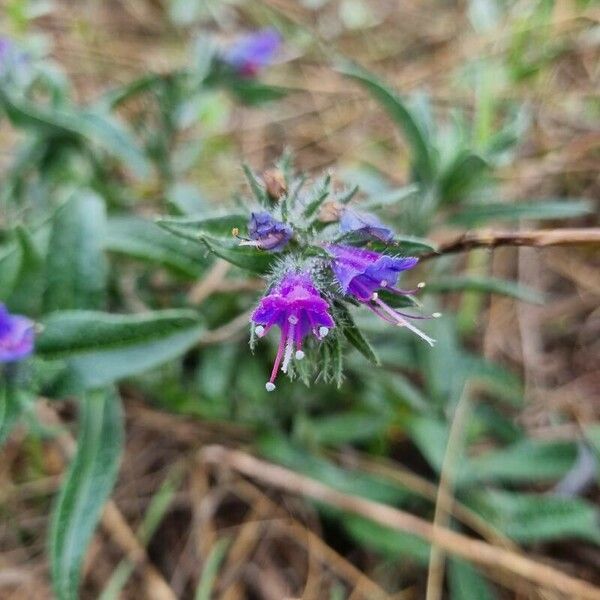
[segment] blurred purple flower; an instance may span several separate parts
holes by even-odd
[[[241,76],[250,77],[256,76],[261,69],[271,64],[274,57],[281,45],[281,35],[274,29],[270,28],[261,30],[244,37],[239,40],[226,50],[223,59],[229,65]]]
[[[248,228],[250,239],[241,242],[242,245],[251,245],[264,250],[280,251],[287,245],[293,234],[292,228],[286,224],[273,218],[270,213],[265,211],[261,212],[253,212],[249,221]]]
[[[412,268],[419,262],[417,257],[392,257],[374,251],[343,245],[330,245],[326,248],[333,258],[331,265],[334,274],[344,294],[351,295],[366,306],[375,314],[386,321],[396,325],[406,327],[433,346],[435,341],[412,324],[408,319],[422,319],[427,317],[412,315],[396,310],[379,298],[378,291],[383,289],[395,294],[409,296],[417,290],[403,290],[395,287],[399,276],[401,272]],[[434,317],[440,316],[435,312]]]
[[[287,372],[293,354],[298,361],[305,357],[302,348],[304,339],[311,334],[319,340],[323,339],[335,325],[329,311],[329,304],[319,293],[308,273],[289,273],[271,289],[270,293],[263,297],[250,318],[255,327],[255,332],[258,337],[263,337],[275,325],[281,329],[281,335],[278,349],[270,378],[265,386],[268,392],[275,389],[275,381],[278,371]]]
[[[340,231],[343,233],[356,233],[364,237],[370,237],[378,239],[385,242],[391,241],[394,236],[394,232],[380,221],[378,217],[369,213],[364,213],[356,211],[347,207],[343,212],[340,221]]]
[[[28,62],[28,55],[17,47],[15,43],[8,37],[0,37],[0,76],[9,74],[15,70],[15,69],[24,65]]]
[[[17,315],[11,315],[6,308],[4,304],[0,303],[0,363],[5,363],[17,361],[26,357],[32,353],[34,345],[35,330],[33,322],[25,317]]]

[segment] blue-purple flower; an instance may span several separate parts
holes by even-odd
[[[359,212],[350,208],[345,208],[342,213],[339,225],[341,233],[355,233],[366,238],[374,238],[386,242],[391,241],[394,236],[394,232],[379,220],[379,218],[372,214]]]
[[[329,311],[329,304],[320,294],[308,273],[302,273],[289,273],[263,297],[251,317],[255,332],[258,337],[264,337],[273,326],[279,326],[281,333],[280,340],[270,379],[265,386],[268,392],[275,389],[275,381],[278,371],[287,372],[292,356],[299,360],[304,359],[303,344],[306,337],[312,335],[321,341],[335,325]]]
[[[287,224],[277,220],[268,212],[265,211],[261,212],[252,212],[248,225],[248,232],[250,239],[242,241],[240,245],[250,245],[264,250],[268,250],[277,252],[282,250],[286,246],[293,234],[292,228]]]
[[[0,303],[0,363],[14,362],[25,358],[32,353],[34,345],[35,331],[34,322],[23,316],[10,314],[4,305]]]
[[[270,28],[259,31],[242,38],[232,45],[224,54],[223,60],[241,76],[250,77],[256,76],[259,71],[273,62],[274,57],[281,45],[281,36],[275,29]]]
[[[395,294],[409,296],[417,290],[404,290],[397,288],[396,284],[401,272],[413,268],[419,260],[414,257],[395,257],[382,254],[371,250],[342,245],[330,244],[326,248],[332,257],[331,268],[344,294],[352,296],[366,306],[376,315],[390,323],[407,328],[432,345],[436,342],[412,324],[408,319],[421,319],[426,317],[404,313],[392,308],[379,297],[379,290],[385,290]]]

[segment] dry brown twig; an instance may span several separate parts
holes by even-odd
[[[199,457],[206,463],[234,469],[243,474],[293,494],[301,495],[333,505],[340,509],[366,518],[387,527],[412,534],[438,546],[445,551],[491,569],[500,569],[530,582],[535,583],[543,589],[551,589],[582,600],[600,600],[600,587],[562,572],[550,566],[520,555],[510,550],[496,547],[484,542],[433,524],[407,512],[363,498],[340,492],[320,482],[280,466],[263,461],[243,452],[215,445],[204,448]]]
[[[433,258],[443,254],[456,253],[478,248],[495,248],[501,246],[519,246],[542,247],[572,245],[585,245],[596,246],[600,245],[600,228],[567,228],[561,229],[509,231],[494,230],[468,231],[451,241],[441,244],[436,251],[421,255],[421,259]]]

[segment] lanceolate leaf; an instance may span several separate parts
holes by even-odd
[[[470,227],[482,224],[491,221],[514,221],[522,219],[541,220],[551,220],[577,217],[592,213],[594,209],[593,203],[588,200],[563,198],[565,199],[550,199],[535,201],[503,203],[490,203],[465,206],[460,212],[450,218],[449,222]]]
[[[182,239],[166,231],[153,222],[142,218],[136,217],[123,216],[110,218],[108,222],[107,233],[105,240],[105,248],[112,252],[135,258],[142,261],[162,266],[179,275],[191,278],[197,278],[205,268],[207,251],[203,246],[186,239]]]
[[[484,578],[471,564],[461,560],[452,558],[450,562],[449,567],[449,584],[451,596],[451,600],[494,600],[496,597],[491,587]]]
[[[130,135],[120,123],[107,114],[101,114],[53,108],[39,108],[21,97],[17,100],[8,96],[5,91],[0,90],[0,104],[5,110],[12,123],[17,127],[30,128],[36,131],[50,136],[77,140],[81,139],[97,144],[114,156],[122,160],[125,165],[131,168],[141,177],[147,176],[150,171],[149,163],[144,155]]]
[[[474,291],[484,293],[492,293],[512,297],[527,302],[541,304],[545,301],[542,294],[515,281],[508,281],[490,277],[462,276],[455,276],[457,277],[435,279],[428,283],[424,293],[437,292]]]
[[[343,333],[350,343],[368,360],[375,365],[379,365],[380,361],[371,345],[356,325],[347,307],[340,303],[335,304],[336,321],[342,329]]]
[[[186,310],[166,310],[137,315],[118,315],[89,311],[66,311],[52,314],[43,323],[44,329],[37,342],[37,354],[47,359],[65,359],[69,367],[70,380],[68,386],[77,389],[91,389],[143,371],[175,358],[185,352],[198,341],[203,328],[195,312]]]
[[[234,239],[232,232],[233,228],[239,230],[240,234],[244,235],[247,228],[248,216],[241,214],[226,215],[207,218],[160,218],[156,220],[157,225],[174,234],[189,240],[200,241],[206,236],[228,239]]]
[[[107,270],[103,249],[106,220],[104,202],[100,197],[88,191],[76,192],[55,215],[50,241],[47,265],[47,276],[48,284],[44,302],[46,311],[86,308],[90,309],[103,308]]]
[[[21,397],[22,392],[9,382],[5,374],[0,373],[0,446],[4,443],[10,433],[17,422],[22,412],[24,403]]]
[[[343,74],[356,80],[363,85],[388,113],[391,117],[402,130],[412,151],[412,160],[420,180],[427,183],[431,182],[433,175],[433,163],[429,145],[425,133],[404,102],[397,94],[367,71],[355,65],[345,64],[337,69]]]
[[[123,418],[120,399],[115,390],[98,390],[85,395],[81,403],[80,427],[77,451],[62,486],[53,512],[49,543],[52,579],[56,597],[60,600],[74,600],[79,597],[78,591],[82,561],[105,504],[116,480],[123,442]]]

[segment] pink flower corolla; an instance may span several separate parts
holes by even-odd
[[[275,29],[269,28],[258,31],[240,39],[229,48],[225,53],[223,58],[225,62],[231,67],[240,75],[246,77],[253,77],[257,75],[260,70],[272,63],[274,57],[281,45],[281,36]]]
[[[329,305],[316,288],[310,275],[305,272],[300,273],[288,273],[270,290],[269,294],[263,297],[251,317],[256,335],[263,338],[273,326],[279,326],[281,334],[279,345],[270,378],[265,386],[268,392],[275,389],[275,380],[279,370],[286,373],[293,355],[298,360],[304,359],[303,343],[306,337],[312,334],[316,339],[321,340],[326,337],[335,324],[329,312]]]
[[[34,345],[35,331],[34,322],[23,316],[10,314],[4,305],[0,302],[0,363],[5,363],[14,362],[25,358],[32,353]]]
[[[405,327],[433,346],[435,341],[411,323],[409,319],[419,319],[430,318],[405,313],[391,307],[379,297],[379,291],[384,290],[398,295],[411,296],[417,290],[405,290],[398,288],[396,284],[401,272],[412,268],[419,262],[417,257],[395,257],[382,254],[371,250],[348,246],[331,244],[326,248],[332,257],[331,268],[344,294],[352,296],[368,308],[379,317],[386,321],[395,325]],[[432,317],[438,317],[439,313],[434,313]]]

